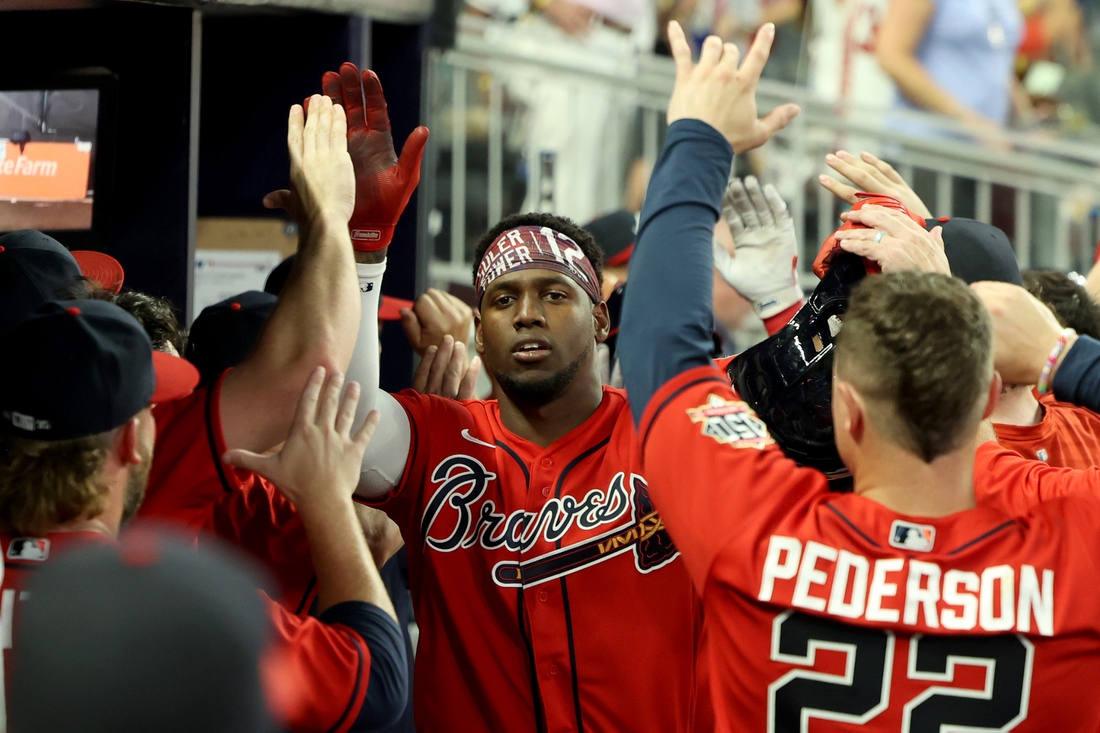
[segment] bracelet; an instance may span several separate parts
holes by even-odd
[[[1051,375],[1057,362],[1063,351],[1069,338],[1076,335],[1076,331],[1071,328],[1066,328],[1061,333],[1052,349],[1042,370],[1037,387],[1037,391],[1039,395],[1043,395],[1048,394],[1051,390]]]

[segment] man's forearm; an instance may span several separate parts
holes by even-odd
[[[295,265],[256,349],[257,354],[263,352],[265,357],[288,366],[304,362],[311,363],[305,371],[306,377],[319,363],[334,371],[345,371],[351,358],[352,346],[359,323],[359,310],[353,252],[346,224],[329,217],[322,217],[306,225],[301,237]]]
[[[363,601],[378,606],[396,620],[394,608],[372,558],[351,501],[349,497],[336,504],[318,509],[308,509],[300,512],[308,539],[317,576],[319,611],[323,612],[334,605],[348,601]]]
[[[698,120],[684,119],[673,123],[650,184],[642,214],[637,243],[631,262],[630,284],[625,299],[619,345],[625,386],[630,396],[635,422],[639,421],[650,398],[661,385],[685,370],[708,363],[713,331],[712,276],[713,267],[712,236],[733,157],[732,147],[716,129]]]
[[[297,259],[277,304],[253,351],[241,365],[227,375],[223,386],[220,417],[227,447],[264,452],[285,439],[299,394],[309,376],[318,365],[332,371],[344,372],[350,362],[360,318],[358,289],[350,239],[346,224],[337,217],[318,217],[307,224],[301,234]]]

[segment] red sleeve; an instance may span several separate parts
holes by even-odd
[[[1056,498],[1078,495],[1100,497],[1100,468],[1095,467],[1084,470],[1054,467],[1040,461],[1027,460],[1016,453],[1005,449],[992,441],[980,445],[976,453],[974,474],[976,501],[982,505],[993,505],[1014,516],[1022,516],[1041,503]]]
[[[826,477],[817,471],[797,467],[775,444],[764,424],[746,404],[738,399],[727,379],[715,368],[709,365],[684,372],[660,388],[647,407],[639,432],[647,481],[654,500],[699,592],[703,591],[716,555],[732,540],[748,532],[764,532],[810,496],[829,492]]]
[[[254,477],[250,472],[236,470],[224,465],[220,460],[226,449],[220,421],[220,396],[224,374],[213,385],[195,391],[187,398],[155,406],[154,412],[157,434],[145,500],[138,514],[142,518],[169,522],[197,533],[207,521],[215,501],[226,493],[250,486]]]
[[[265,663],[264,678],[269,700],[285,726],[294,731],[347,731],[357,718],[365,700],[370,676],[370,656],[368,646],[357,633],[339,624],[326,624],[315,618],[294,616],[265,596],[274,632],[273,652]]]
[[[300,615],[308,612],[316,594],[316,579],[309,543],[303,525],[295,507],[271,484],[257,475],[254,484],[241,490],[223,494],[214,505],[206,530],[245,551],[261,563],[279,581],[282,605],[291,612]]]

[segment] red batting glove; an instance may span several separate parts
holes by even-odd
[[[873,205],[894,209],[903,212],[923,227],[925,226],[925,220],[909,211],[897,198],[888,195],[860,192],[856,194],[860,200],[851,208],[854,210]],[[837,254],[842,253],[834,232],[824,243],[812,266],[812,270],[819,278],[823,278],[828,271],[831,261]],[[864,263],[868,274],[877,274],[881,272],[881,267],[876,263],[864,258]],[[837,231],[869,228],[862,224],[852,222],[845,222]]]
[[[395,152],[386,102],[377,74],[368,69],[361,73],[353,63],[345,62],[338,72],[325,72],[322,81],[324,94],[343,106],[347,115],[348,147],[356,176],[356,203],[349,225],[353,247],[358,251],[376,251],[389,247],[394,229],[420,179],[420,164],[429,132],[425,126],[417,127],[407,139],[399,160]]]

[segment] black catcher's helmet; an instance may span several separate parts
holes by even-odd
[[[739,395],[767,425],[772,436],[788,457],[802,465],[820,470],[832,480],[849,476],[835,446],[831,402],[833,350],[848,304],[852,287],[868,273],[860,256],[840,252],[832,259],[828,271],[806,303],[784,328],[768,339],[748,349],[730,363],[728,374]]]

